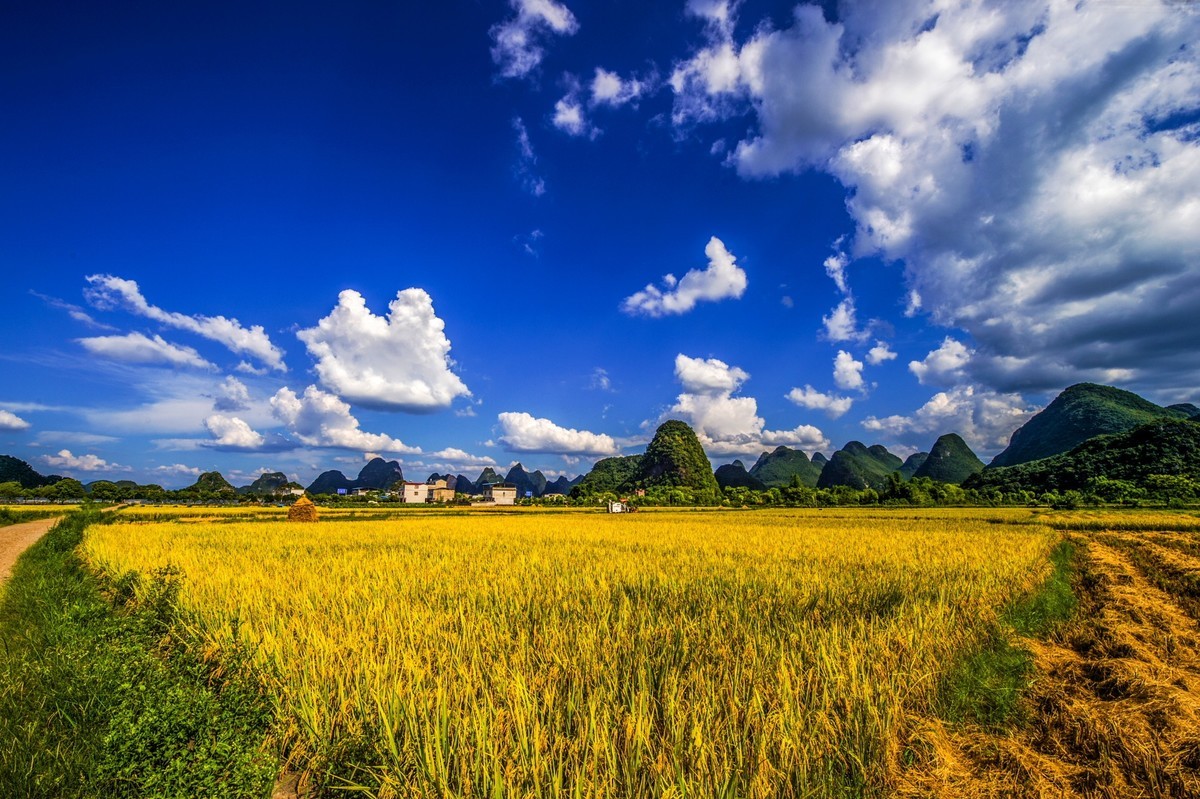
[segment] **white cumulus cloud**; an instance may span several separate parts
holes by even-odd
[[[973,353],[961,342],[951,337],[946,337],[938,348],[928,353],[924,360],[909,362],[909,368],[921,384],[951,385],[961,382],[964,377],[964,369],[970,362]]]
[[[215,369],[214,365],[205,359],[193,348],[170,343],[157,334],[150,338],[138,331],[122,335],[112,335],[81,338],[76,341],[90,352],[110,359],[126,363],[143,364],[160,364]]]
[[[838,289],[843,294],[849,294],[849,288],[846,275],[846,270],[849,260],[844,252],[839,251],[828,257],[824,262],[824,266],[827,274],[834,282]]]
[[[220,414],[213,414],[204,420],[205,427],[213,437],[213,445],[218,447],[240,449],[257,449],[264,444],[264,437],[259,433],[253,430],[247,422],[237,417]]]
[[[646,89],[646,84],[635,78],[624,80],[616,73],[597,67],[590,88],[592,105],[621,106],[638,98]]]
[[[43,462],[53,468],[71,471],[93,472],[100,471],[129,471],[131,468],[118,464],[109,462],[93,454],[74,455],[70,450],[62,449],[55,455],[47,455],[42,457]]]
[[[862,390],[865,386],[862,374],[864,366],[863,362],[857,360],[849,353],[840,349],[834,360],[833,378],[838,387],[847,390]]]
[[[447,408],[455,397],[471,395],[469,389],[452,370],[451,345],[444,332],[444,322],[436,315],[430,295],[422,289],[410,288],[399,292],[391,303],[386,317],[373,315],[358,292],[349,289],[340,293],[337,306],[313,328],[300,330],[297,335],[316,361],[316,370],[323,385],[348,401],[368,407],[413,412],[428,412]]]
[[[671,273],[663,278],[664,290],[652,284],[624,300],[621,309],[627,313],[659,317],[670,314],[681,314],[692,310],[698,302],[740,298],[747,287],[747,277],[745,271],[736,265],[735,257],[730,253],[720,239],[712,237],[706,246],[705,253],[709,260],[708,266],[703,270],[691,269],[678,281]]]
[[[385,434],[374,434],[361,430],[359,421],[351,414],[350,406],[335,395],[325,392],[314,386],[309,386],[300,397],[288,387],[281,388],[269,401],[275,416],[297,440],[309,446],[407,454],[420,454],[420,448],[408,446],[401,441]]]
[[[937,323],[966,331],[976,352],[966,371],[998,390],[1059,388],[1066,382],[1111,374],[1151,387],[1196,384],[1200,362],[1192,331],[1200,306],[1200,203],[1200,126],[1194,117],[1200,82],[1200,16],[1188,2],[1145,3],[972,0],[902,1],[840,5],[833,21],[816,5],[799,5],[782,29],[765,20],[743,41],[734,40],[728,7],[705,16],[707,41],[674,69],[675,123],[684,125],[750,112],[756,120],[753,131],[737,145],[730,160],[746,178],[817,169],[835,176],[848,191],[847,207],[856,224],[854,254],[903,262],[909,283],[905,313],[925,312]]]
[[[491,56],[504,77],[521,78],[533,71],[541,62],[545,54],[542,42],[546,37],[557,35],[573,35],[578,29],[578,24],[573,14],[565,5],[554,0],[509,0],[515,16],[493,26],[490,32],[492,40]]]
[[[853,341],[863,341],[867,338],[868,332],[857,329],[856,309],[853,297],[847,296],[826,316],[822,318],[825,336],[830,342]]]
[[[497,416],[503,432],[499,438],[509,449],[519,452],[544,453],[574,455],[619,455],[620,448],[612,436],[560,426],[548,419],[535,417],[525,412],[504,412]]]
[[[137,282],[110,275],[97,274],[86,277],[90,285],[85,293],[90,303],[101,309],[122,308],[127,311],[172,327],[187,331],[222,344],[234,353],[253,357],[277,371],[287,371],[283,359],[284,352],[272,343],[262,327],[257,325],[246,328],[237,320],[220,316],[212,317],[171,312],[150,304],[141,293]]]
[[[828,447],[828,440],[818,428],[803,424],[789,430],[767,430],[765,420],[758,415],[757,400],[751,396],[733,396],[749,378],[748,372],[717,359],[700,359],[678,354],[675,364],[675,375],[684,390],[661,419],[674,418],[682,419],[691,425],[705,450],[711,456],[741,455],[756,456],[763,450],[785,445],[810,450]]]
[[[234,376],[227,376],[220,386],[218,395],[214,401],[214,409],[222,412],[246,410],[251,406],[251,400],[247,386]]]
[[[830,418],[838,418],[846,413],[851,407],[853,403],[853,398],[819,392],[810,385],[805,385],[804,388],[792,388],[785,398],[798,405],[810,409],[821,410],[828,414]]]
[[[960,386],[937,394],[910,415],[895,415],[883,418],[869,417],[862,423],[867,430],[886,433],[893,436],[902,443],[928,450],[936,437],[948,432],[958,432],[979,455],[992,455],[1007,446],[1011,434],[1036,412],[1019,394],[997,392],[972,386]]]
[[[197,477],[203,473],[203,470],[199,468],[177,463],[176,464],[162,465],[155,467],[152,471],[155,473],[170,476],[190,476]]]
[[[686,393],[700,394],[727,395],[735,391],[749,378],[749,374],[738,367],[729,365],[718,359],[710,359],[692,358],[683,354],[678,354],[675,363],[675,375]]]
[[[0,430],[7,431],[19,431],[29,429],[30,423],[11,412],[4,410],[0,410]]]
[[[897,353],[891,350],[888,343],[883,341],[877,340],[875,346],[870,349],[866,356],[866,362],[874,367],[887,361],[897,359]]]
[[[582,136],[590,133],[592,129],[585,117],[582,105],[573,95],[569,95],[556,102],[552,122],[557,128],[573,136]]]

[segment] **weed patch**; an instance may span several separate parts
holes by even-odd
[[[0,751],[0,795],[8,797],[141,797],[268,796],[276,773],[277,760],[262,749],[271,716],[269,704],[249,681],[233,669],[216,681],[209,666],[196,659],[176,634],[170,575],[157,575],[151,603],[130,602],[130,586],[118,582],[110,592],[126,601],[117,608],[104,596],[104,586],[84,568],[74,552],[87,525],[107,522],[99,513],[79,512],[59,523],[19,560],[0,604]]]
[[[1024,721],[1020,700],[1029,685],[1033,668],[1033,658],[1029,652],[1011,640],[1012,633],[1027,637],[1043,637],[1071,617],[1078,603],[1072,584],[1077,554],[1072,542],[1063,541],[1051,552],[1052,574],[1037,590],[1020,598],[1005,609],[999,621],[989,632],[981,646],[964,656],[943,682],[938,699],[939,716],[954,722],[973,721],[991,730]]]

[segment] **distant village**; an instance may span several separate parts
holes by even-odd
[[[381,499],[404,503],[454,503],[457,491],[448,485],[448,479],[440,478],[426,483],[404,481],[393,484],[389,490],[381,491],[360,487],[349,489],[337,489],[338,494],[353,496],[377,495]],[[480,494],[473,498],[475,502],[492,503],[496,505],[515,505],[518,490],[516,485],[502,482],[483,485]]]

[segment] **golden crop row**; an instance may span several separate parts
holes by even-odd
[[[1029,518],[1028,512],[770,512],[419,517],[321,523],[117,524],[89,529],[83,549],[94,567],[113,575],[171,565],[184,572],[181,600],[214,658],[243,645],[278,707],[278,737],[294,768],[327,773],[383,797],[794,797],[881,793],[900,761],[906,724],[930,711],[938,681],[956,656],[982,638],[1001,605],[1044,579],[1056,533],[1041,525],[993,523]]]

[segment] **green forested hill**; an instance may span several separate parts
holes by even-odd
[[[989,467],[966,481],[964,487],[1040,493],[1049,491],[1088,490],[1098,481],[1123,481],[1140,488],[1152,487],[1156,476],[1176,476],[1200,482],[1200,423],[1168,417],[1120,433],[1092,438],[1067,453],[1010,467]]]
[[[691,427],[682,421],[670,420],[660,425],[641,460],[637,479],[640,485],[647,488],[659,486],[688,488],[705,491],[717,491],[718,487],[709,460]]]
[[[611,493],[620,494],[631,490],[637,477],[642,455],[631,455],[605,458],[597,462],[594,466],[570,492],[575,496],[585,496],[594,494]]]
[[[908,480],[915,476],[918,471],[928,458],[931,453],[925,452],[919,452],[911,455],[905,460],[899,471],[902,479]]]
[[[934,446],[922,465],[915,473],[914,477],[925,477],[947,483],[960,484],[970,476],[984,470],[984,464],[957,433],[948,433],[938,438]]]
[[[815,487],[820,476],[822,465],[810,460],[804,452],[784,446],[780,446],[771,452],[764,452],[749,471],[750,476],[760,481],[768,487],[785,487],[790,485],[794,475],[799,476],[802,483],[810,487]]]
[[[1011,466],[1065,453],[1094,436],[1119,433],[1160,418],[1180,418],[1186,415],[1183,411],[1163,408],[1131,392],[1109,386],[1083,383],[1068,387],[1052,402],[1013,434],[1008,447],[991,461],[990,466]]]
[[[900,470],[904,462],[881,445],[874,445],[869,448],[857,441],[851,441],[842,449],[836,452],[822,470],[818,483],[818,488],[832,488],[842,484],[860,490],[869,486],[878,491],[885,487],[890,474]]]
[[[715,476],[718,485],[722,490],[728,487],[747,488],[758,491],[766,490],[767,486],[747,471],[742,461],[736,459],[733,463],[723,465],[716,469]]]

